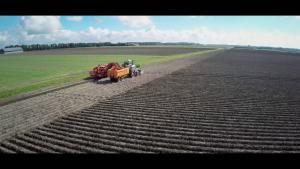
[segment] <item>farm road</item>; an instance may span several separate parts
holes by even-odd
[[[99,84],[92,82],[85,83],[68,88],[53,92],[30,98],[13,103],[0,107],[0,141],[1,141],[11,136],[31,129],[38,126],[52,121],[57,118],[90,106],[99,101],[125,92],[135,87],[149,82],[155,79],[190,65],[199,60],[202,60],[213,55],[217,52],[213,52],[199,57],[184,58],[169,62],[143,66],[144,73],[142,76],[130,79],[126,79],[118,83],[108,83],[104,82]]]

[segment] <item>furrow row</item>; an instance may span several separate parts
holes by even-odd
[[[234,121],[241,121],[245,123],[255,123],[255,125],[264,126],[273,126],[271,127],[280,126],[280,127],[284,126],[293,128],[294,127],[299,127],[299,122],[295,119],[291,117],[283,119],[284,118],[279,118],[279,120],[267,116],[259,117],[243,115],[232,114],[222,113],[208,112],[198,111],[174,110],[166,108],[165,110],[152,110],[156,108],[150,109],[143,109],[143,110],[127,108],[121,108],[114,112],[110,112],[110,107],[101,106],[101,114],[100,114],[95,111],[100,109],[93,109],[95,108],[82,110],[81,113],[86,114],[102,115],[106,115],[106,114],[110,115],[127,116],[132,116],[138,117],[166,119],[172,120],[176,120],[180,119],[184,121],[187,120],[191,122],[195,122],[204,120],[204,119],[208,121],[213,120],[217,121],[223,119],[227,122]]]
[[[111,116],[113,115],[101,115],[102,118],[88,116],[77,114],[70,114],[69,116],[63,117],[62,118],[68,119],[72,119],[76,118],[80,120],[84,119],[87,121],[95,122],[92,120],[100,120],[98,121],[104,120],[112,122],[126,123],[129,124],[141,125],[143,124],[152,125],[156,127],[163,125],[171,128],[176,127],[184,129],[201,129],[201,126],[205,125],[214,128],[221,128],[225,129],[227,128],[235,130],[244,131],[248,131],[257,132],[257,134],[262,133],[279,133],[282,135],[299,135],[298,128],[288,128],[283,126],[283,129],[279,128],[269,127],[257,127],[256,125],[252,124],[252,125],[240,123],[230,124],[226,124],[227,122],[225,121],[222,123],[211,121],[212,122],[206,121],[199,121],[196,123],[190,123],[187,121],[181,122],[181,119],[173,120],[168,120],[153,118],[149,118],[127,117],[121,117],[117,115]]]
[[[169,146],[170,149],[172,146],[176,146],[173,148],[184,147],[190,150],[196,151],[200,151],[199,148],[202,150],[208,143],[215,143],[215,146],[220,147],[230,143],[230,148],[234,148],[247,149],[248,144],[253,146],[251,147],[262,148],[269,148],[282,150],[283,148],[295,150],[295,147],[298,147],[300,152],[300,142],[290,142],[286,141],[278,142],[272,142],[252,140],[226,138],[221,137],[207,134],[194,135],[187,138],[184,134],[175,133],[177,134],[157,132],[153,132],[141,129],[139,130],[135,130],[126,128],[122,129],[111,126],[102,127],[105,125],[94,126],[90,126],[82,124],[71,125],[66,123],[61,124],[57,123],[50,126],[59,130],[72,131],[76,133],[80,132],[89,133],[94,136],[97,136],[101,138],[105,135],[111,136],[112,135],[117,136],[118,139],[132,137],[138,139],[142,142],[147,142],[144,144],[148,144],[155,141],[155,146]],[[164,142],[166,144],[160,144]]]

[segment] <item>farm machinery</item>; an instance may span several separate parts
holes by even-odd
[[[116,82],[126,77],[131,77],[129,78],[136,76],[141,75],[141,68],[139,64],[134,64],[134,61],[129,59],[130,60],[125,61],[121,66],[117,63],[113,62],[108,64],[100,64],[92,69],[89,73],[90,73],[90,77],[96,80],[100,80],[100,79],[109,77],[111,81],[112,81]]]

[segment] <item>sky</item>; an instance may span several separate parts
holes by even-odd
[[[249,45],[256,46],[286,47],[291,48],[300,48],[300,16],[0,16],[0,49],[7,45],[36,44],[64,43],[91,42],[110,42],[114,43],[121,42],[191,42],[205,44]]]

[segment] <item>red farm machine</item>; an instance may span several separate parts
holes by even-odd
[[[122,66],[121,66],[117,63],[113,62],[108,64],[100,64],[92,69],[89,73],[90,73],[90,77],[96,80],[99,80],[103,78],[109,77],[111,81],[117,82],[119,80],[126,77],[132,77],[137,76],[141,74],[141,68],[139,64],[133,64],[135,63],[131,60],[128,60],[124,62]]]

